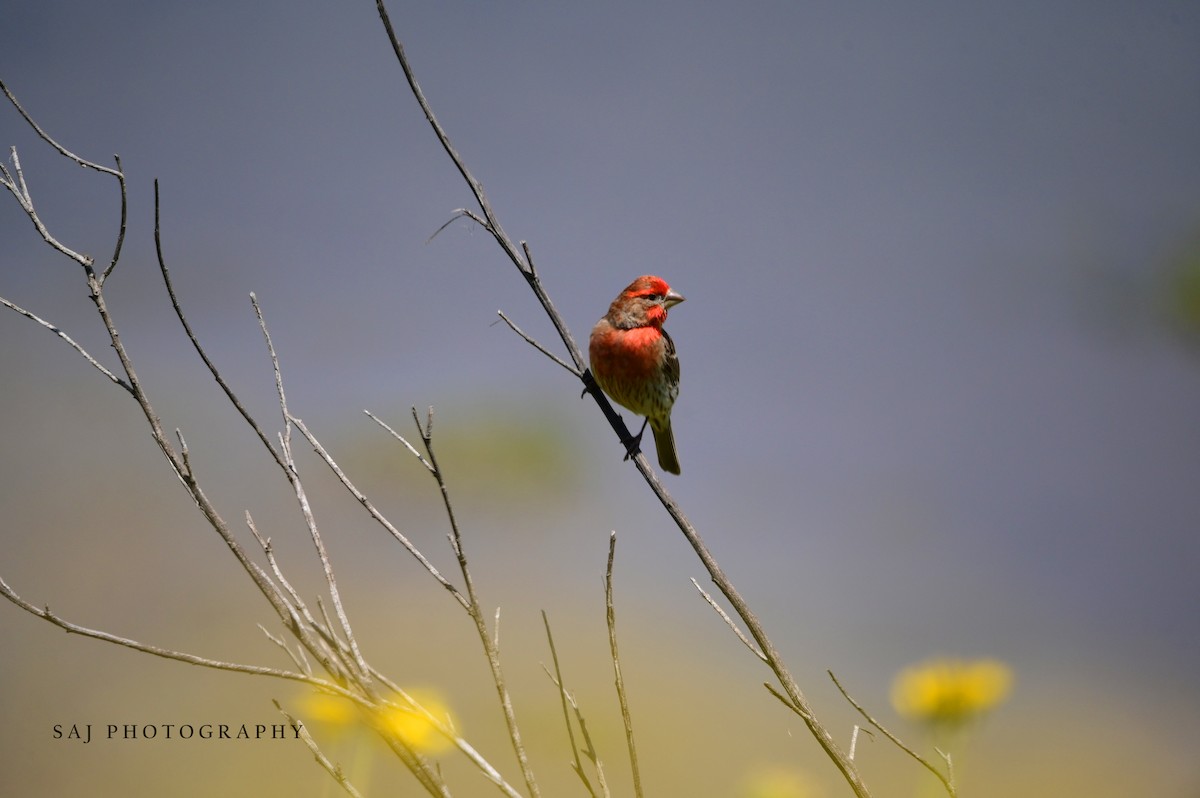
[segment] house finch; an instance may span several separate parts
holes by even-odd
[[[676,454],[670,415],[679,391],[680,367],[673,341],[663,329],[669,308],[683,301],[684,297],[672,290],[664,280],[656,276],[647,275],[636,278],[612,303],[606,315],[599,320],[591,332],[589,350],[591,369],[597,383],[612,400],[646,419],[629,450],[635,451],[648,422],[653,432],[659,464],[667,473],[680,474],[680,466]]]

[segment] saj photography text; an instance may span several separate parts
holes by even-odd
[[[93,741],[206,740],[299,740],[303,728],[302,724],[276,724],[180,723],[140,724],[134,723],[114,724],[72,723],[52,725],[51,735],[53,739],[71,741],[87,744]]]

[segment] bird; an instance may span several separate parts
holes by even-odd
[[[664,471],[678,475],[681,471],[676,451],[671,421],[671,411],[679,393],[680,366],[673,340],[663,328],[670,308],[684,301],[684,297],[672,289],[663,278],[645,274],[632,281],[613,301],[604,317],[597,322],[590,335],[589,354],[591,372],[600,388],[614,401],[646,419],[637,436],[626,444],[629,454],[636,452],[648,423],[652,430],[659,464]]]

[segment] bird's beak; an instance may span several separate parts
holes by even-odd
[[[685,297],[670,288],[664,298],[664,307],[669,308],[686,300]]]

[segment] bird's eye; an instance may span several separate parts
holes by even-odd
[[[651,294],[646,297],[652,301],[661,301],[664,297],[660,294]]]

